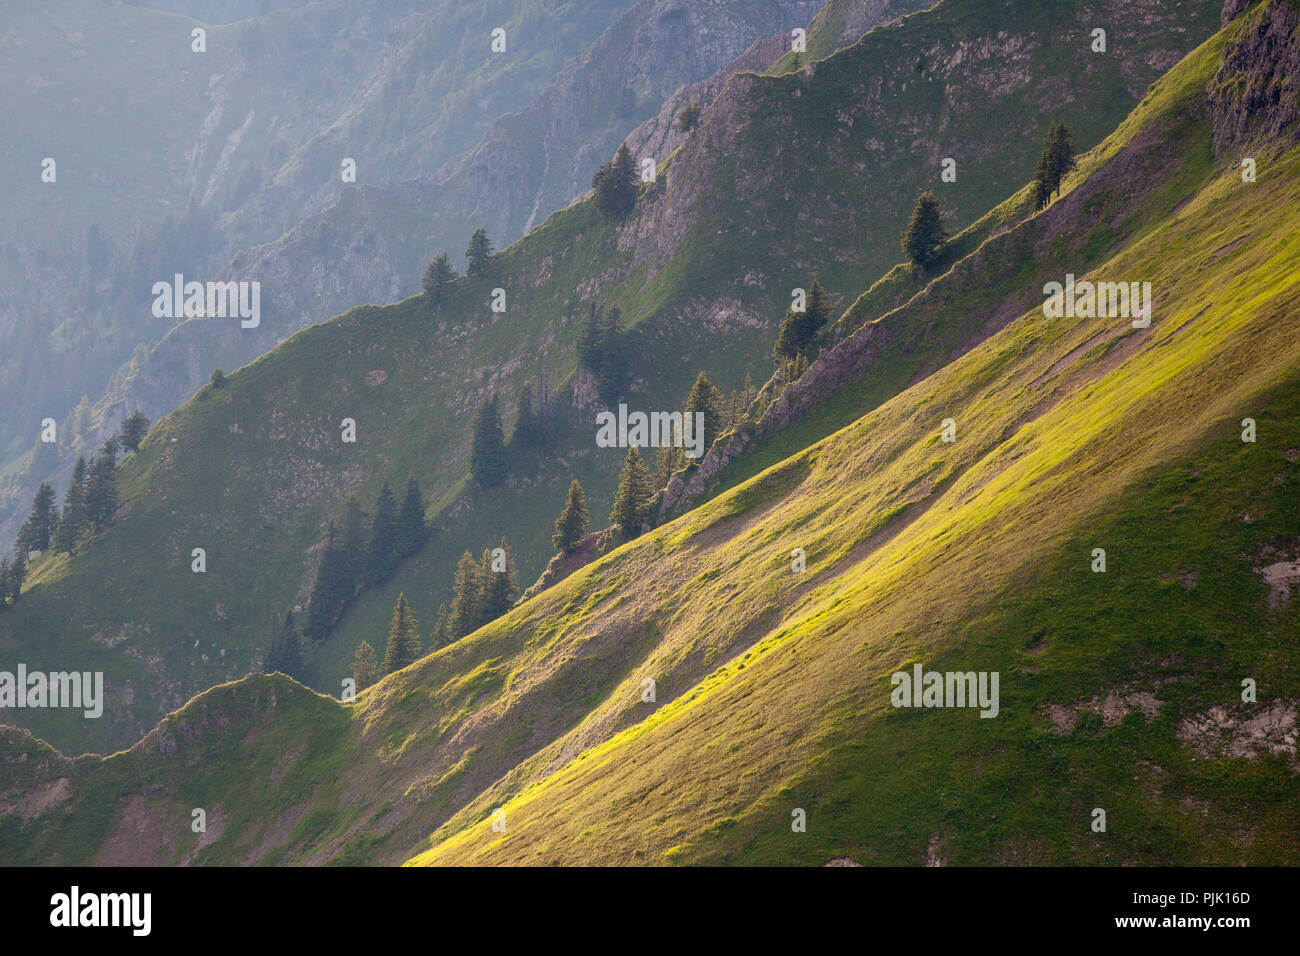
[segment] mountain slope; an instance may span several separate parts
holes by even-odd
[[[416,862],[821,862],[846,855],[865,863],[1295,863],[1294,720],[1300,689],[1300,608],[1259,572],[1296,560],[1300,447],[1300,280],[1294,272],[1300,155],[1293,136],[1254,138],[1262,181],[1242,183],[1234,149],[1215,154],[1210,133],[1263,71],[1222,69],[1262,27],[1298,42],[1293,5],[1274,0],[1199,49],[1163,80],[1129,121],[1089,157],[1069,193],[1041,214],[1070,245],[1109,240],[1108,219],[1080,221],[1079,209],[1104,205],[1118,173],[1158,156],[1187,198],[1161,213],[1162,189],[1149,190],[1153,219],[1087,277],[1151,280],[1157,302],[1150,328],[1134,329],[1126,318],[1046,318],[1038,307],[846,428],[678,519],[601,558],[477,633],[384,680],[349,709],[279,677],[255,677],[203,693],[126,754],[68,762],[21,731],[5,730],[2,758],[14,781],[1,792],[0,841],[30,861],[132,860],[214,862],[388,862],[418,849],[418,834],[448,819]],[[1000,673],[1000,714],[986,721],[970,710],[901,711],[889,707],[891,673],[912,665]],[[190,808],[205,807],[221,832],[203,839],[189,831]],[[1245,676],[1258,681],[1259,705],[1238,704]],[[1089,829],[1095,807],[1110,815],[1105,835]],[[1106,574],[1090,572],[1096,546],[1108,550]],[[942,418],[956,419],[957,441],[939,441]],[[1241,441],[1242,417],[1257,421],[1257,442]],[[807,571],[791,572],[792,548],[807,550]],[[807,810],[807,833],[790,831],[794,808]],[[506,832],[489,829],[493,808],[505,807]],[[656,680],[656,702],[643,702],[644,679]],[[950,272],[934,288],[967,281]],[[1048,262],[1040,280],[1061,278]]]
[[[212,368],[241,366],[300,329],[361,302],[391,303],[414,290],[426,262],[444,249],[462,264],[464,243],[475,228],[484,227],[497,245],[508,245],[551,214],[589,191],[592,175],[625,138],[638,147],[638,155],[665,158],[684,138],[674,127],[678,107],[691,99],[708,104],[732,71],[766,68],[789,44],[779,32],[806,20],[816,6],[806,0],[698,4],[677,0],[643,0],[626,11],[589,49],[569,63],[525,109],[497,119],[478,144],[431,174],[393,185],[367,185],[346,191],[332,207],[306,219],[276,241],[239,251],[223,271],[229,276],[260,275],[269,284],[263,327],[255,332],[212,327],[213,323],[183,323],[171,331],[101,402],[101,415],[110,422],[138,407],[157,417],[172,410],[205,381]],[[667,97],[667,107],[637,127]],[[623,86],[608,83],[609,75],[621,75]]]
[[[23,133],[0,153],[0,174],[13,185],[0,216],[0,405],[11,411],[0,422],[0,478],[27,471],[40,421],[49,416],[63,423],[61,470],[43,461],[13,490],[0,481],[0,535],[9,540],[40,479],[66,478],[78,453],[101,444],[105,431],[70,428],[78,398],[120,388],[112,378],[175,323],[152,315],[152,285],[177,273],[213,280],[235,251],[270,240],[351,190],[340,175],[343,158],[356,160],[358,183],[396,182],[436,169],[477,142],[500,114],[525,107],[567,61],[587,48],[634,0],[518,3],[496,0],[470,6],[452,2],[321,0],[206,29],[206,52],[193,52],[191,33],[200,25],[183,17],[122,4],[62,0],[51,4],[9,4],[0,14],[0,81],[16,93],[0,104],[0,121]],[[490,51],[490,31],[499,25],[511,41],[502,55]],[[148,412],[155,418],[175,407],[193,388]],[[41,180],[46,157],[56,160],[56,182]],[[124,414],[110,407],[102,429],[114,429]]]
[[[360,308],[297,335],[164,420],[122,471],[122,513],[116,525],[81,554],[33,564],[30,590],[16,611],[0,617],[0,650],[36,666],[72,659],[105,671],[113,707],[94,726],[60,713],[21,713],[14,718],[67,749],[122,747],[202,688],[243,675],[261,659],[272,623],[306,600],[325,527],[353,493],[369,505],[384,480],[420,479],[439,524],[436,536],[390,582],[363,595],[316,654],[306,675],[315,687],[336,692],[358,641],[379,642],[399,590],[410,595],[426,627],[448,591],[457,555],[510,539],[524,580],[536,575],[550,556],[551,525],[570,478],[583,480],[597,518],[607,512],[622,454],[593,447],[593,398],[589,379],[575,373],[574,345],[589,303],[616,304],[634,325],[632,351],[642,357],[626,399],[636,408],[677,408],[701,366],[724,388],[736,387],[746,372],[770,368],[770,343],[790,290],[816,273],[841,302],[889,267],[912,199],[893,185],[923,169],[939,175],[933,140],[915,140],[920,127],[963,147],[962,173],[943,195],[955,220],[973,219],[1027,179],[1045,126],[1063,107],[1040,113],[1037,91],[1045,84],[1060,90],[1081,144],[1095,142],[1122,117],[1116,105],[1143,91],[1134,78],[1218,19],[1174,1],[1146,0],[1142,22],[1117,18],[1111,41],[1126,57],[1096,60],[1073,32],[1078,11],[1031,3],[1006,8],[953,0],[870,34],[851,48],[788,76],[735,75],[627,222],[605,223],[587,201],[571,206],[501,254],[492,276],[458,283],[440,318],[418,297],[387,308]],[[465,488],[469,420],[489,391],[502,395],[507,417],[524,386],[548,375],[557,384],[556,439],[546,454],[517,458],[511,483],[489,494]],[[954,33],[982,66],[975,76],[957,63],[916,79],[916,56],[938,65],[955,60]],[[508,314],[487,310],[493,287],[508,289]],[[358,422],[357,446],[338,441],[344,417]],[[194,547],[207,551],[207,573],[189,571]],[[864,147],[892,158],[877,164],[858,160]],[[985,128],[991,117],[1007,135],[1003,143]]]

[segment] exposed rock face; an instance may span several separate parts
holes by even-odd
[[[1221,12],[1221,24],[1225,26],[1233,19],[1246,10],[1250,5],[1253,0],[1225,0],[1223,8]]]
[[[1224,49],[1221,67],[1209,89],[1209,98],[1213,113],[1214,147],[1217,157],[1238,160],[1246,148],[1284,145],[1300,139],[1300,30],[1300,6],[1288,0],[1272,0],[1240,23],[1237,34]],[[1231,3],[1223,10],[1226,18],[1230,12]]]

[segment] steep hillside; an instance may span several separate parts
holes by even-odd
[[[1212,130],[1268,84],[1266,65],[1300,44],[1290,0],[1261,5],[1181,62],[1088,161],[1065,195],[1037,217],[1067,246],[1116,242],[1117,249],[1079,279],[1152,282],[1155,304],[1149,328],[1135,329],[1128,317],[1046,318],[1040,302],[964,354],[837,432],[678,519],[595,561],[487,627],[391,676],[347,707],[279,677],[253,677],[197,696],[126,753],[69,761],[20,730],[3,731],[0,841],[19,862],[381,862],[454,863],[822,863],[845,856],[862,863],[1294,864],[1298,858],[1295,723],[1300,693],[1300,607],[1290,595],[1300,498],[1300,279],[1292,266],[1299,247],[1300,153],[1294,138],[1246,123],[1260,182],[1242,182],[1235,146],[1215,152]],[[893,709],[890,674],[913,666],[999,674],[998,715],[985,721],[974,709]],[[1081,218],[1080,211],[1112,202],[1115,176],[1159,160],[1182,199],[1168,209],[1161,188],[1148,190],[1142,228],[1116,241],[1109,219]],[[1041,285],[1061,278],[1057,262],[1023,262]],[[1275,38],[1243,66],[1235,57],[1259,35]],[[931,295],[967,281],[957,268],[935,281]],[[190,831],[192,809],[206,809],[208,834]],[[1258,703],[1241,703],[1244,677],[1257,684]],[[793,810],[806,811],[807,832],[791,830]],[[807,570],[791,569],[792,549],[806,551]],[[1091,829],[1095,808],[1107,811],[1106,832]],[[940,440],[944,418],[955,420],[955,442]],[[1243,418],[1255,422],[1255,442],[1243,442]],[[504,809],[505,831],[490,828],[494,809]]]
[[[62,713],[24,712],[15,718],[67,749],[122,747],[203,687],[246,674],[265,650],[271,623],[307,598],[325,526],[354,494],[369,506],[382,482],[416,477],[429,493],[439,532],[389,583],[362,596],[314,657],[307,675],[315,687],[335,693],[358,641],[379,642],[399,590],[410,595],[426,627],[448,590],[457,556],[509,538],[524,580],[536,575],[550,556],[550,527],[571,477],[582,479],[597,519],[607,513],[622,453],[594,447],[591,384],[572,374],[579,323],[590,303],[617,304],[634,327],[632,349],[641,359],[627,401],[646,409],[678,407],[700,367],[724,388],[736,387],[746,372],[770,368],[770,343],[791,289],[815,274],[843,302],[890,266],[913,196],[893,184],[935,178],[947,142],[962,156],[958,182],[943,185],[944,204],[958,224],[975,218],[1027,179],[1049,122],[1066,114],[1082,146],[1096,141],[1122,118],[1118,107],[1146,90],[1138,77],[1217,24],[1217,16],[1172,0],[1147,0],[1140,24],[1114,4],[1110,59],[1089,52],[1073,7],[952,1],[869,34],[851,48],[792,75],[733,77],[628,221],[605,223],[588,202],[578,202],[502,253],[491,276],[457,283],[439,318],[417,297],[387,308],[359,308],[295,337],[165,419],[122,470],[122,513],[112,529],[80,554],[36,563],[22,605],[0,618],[0,651],[35,666],[72,659],[105,671],[112,707],[93,725]],[[558,384],[557,438],[547,452],[517,459],[510,483],[495,492],[464,491],[469,420],[488,392],[501,394],[508,418],[522,387],[546,377]],[[508,313],[487,310],[493,287],[508,290]],[[358,444],[339,442],[344,417],[358,422]],[[207,573],[189,571],[194,547],[207,550]],[[1040,102],[1044,86],[1059,92],[1049,107]],[[959,65],[964,56],[978,57],[978,72]],[[916,129],[934,130],[939,140],[915,138]],[[935,67],[917,79],[920,58]]]
[[[240,251],[222,272],[226,277],[261,276],[268,286],[263,324],[255,333],[191,321],[175,328],[102,399],[100,415],[112,423],[139,407],[155,418],[176,408],[217,368],[239,368],[298,330],[359,303],[391,303],[414,291],[426,262],[443,249],[463,266],[465,243],[475,228],[484,227],[498,246],[508,245],[556,211],[589,191],[593,173],[627,138],[643,156],[665,159],[684,137],[675,127],[677,112],[686,102],[710,103],[728,76],[740,69],[763,70],[788,48],[788,28],[805,22],[816,8],[810,0],[700,3],[686,0],[643,0],[626,11],[589,49],[569,63],[528,107],[498,119],[479,143],[435,172],[395,185],[367,185],[346,191],[332,207],[303,221],[275,241]],[[609,83],[611,74],[622,77],[622,85]]]
[[[397,182],[437,168],[481,139],[498,115],[525,107],[569,59],[586,49],[634,0],[512,2],[323,0],[279,9],[252,19],[204,27],[205,52],[192,50],[197,22],[168,13],[94,0],[62,0],[46,4],[8,4],[0,15],[0,83],[14,94],[0,102],[0,123],[23,134],[0,154],[0,174],[10,186],[0,218],[0,408],[0,478],[25,469],[42,418],[68,419],[82,395],[98,396],[145,345],[163,337],[174,323],[151,315],[152,284],[178,272],[213,280],[235,250],[272,240],[305,217],[329,206],[348,190],[339,168],[345,156],[357,162],[357,183]],[[58,473],[43,462],[13,493],[0,480],[0,537],[13,537],[13,499],[28,499],[37,482]],[[78,453],[78,440],[96,448],[106,435],[64,427],[64,479]],[[507,52],[490,51],[491,29],[507,30]],[[55,160],[55,182],[42,180],[46,157]],[[150,414],[170,412],[193,388]],[[109,430],[121,419],[109,408]]]

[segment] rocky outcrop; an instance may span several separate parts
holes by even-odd
[[[1269,148],[1294,143],[1300,136],[1300,7],[1291,0],[1270,0],[1239,23],[1236,33],[1225,46],[1220,69],[1209,89],[1213,128],[1213,139],[1216,156],[1236,162],[1248,148]],[[1231,3],[1224,10],[1224,18],[1229,18]]]

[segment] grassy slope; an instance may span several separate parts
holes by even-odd
[[[440,334],[417,299],[383,309],[363,308],[305,332],[167,418],[123,473],[124,518],[86,553],[33,567],[30,591],[18,612],[0,617],[0,649],[37,667],[66,663],[108,670],[111,701],[135,695],[92,727],[61,714],[22,715],[39,734],[69,749],[122,746],[201,688],[244,674],[262,650],[270,621],[307,596],[323,526],[353,492],[369,507],[380,483],[417,476],[438,506],[450,504],[464,479],[468,418],[489,387],[512,399],[544,366],[556,381],[571,372],[576,325],[563,321],[591,297],[617,302],[639,326],[640,381],[631,403],[650,409],[676,406],[701,366],[725,388],[738,385],[745,372],[768,367],[770,337],[791,289],[816,268],[831,291],[859,290],[889,265],[912,200],[891,185],[938,166],[908,130],[938,128],[946,142],[976,144],[944,200],[956,220],[971,219],[1024,180],[1047,124],[1062,110],[1040,111],[1035,76],[1046,75],[1070,97],[1080,143],[1096,142],[1122,115],[1130,82],[1118,59],[1088,58],[1059,20],[1070,10],[1027,2],[993,14],[972,0],[954,0],[818,63],[811,75],[737,78],[675,157],[639,217],[618,234],[579,202],[507,251],[492,281],[459,287]],[[361,600],[312,663],[311,683],[334,692],[359,639],[379,645],[397,590],[406,590],[426,626],[447,591],[454,562],[467,545],[476,553],[504,534],[515,544],[525,580],[539,572],[549,556],[550,525],[570,476],[584,480],[597,518],[606,512],[621,454],[590,447],[590,412],[557,443],[553,457],[525,463],[513,488],[456,509],[437,538],[389,584]],[[915,57],[944,63],[952,35],[971,43],[1007,31],[1024,31],[1024,41],[993,43],[975,83],[964,65],[917,78]],[[1118,27],[1111,41],[1132,57],[1212,28],[1212,16],[1163,5],[1164,16],[1186,20],[1178,39]],[[510,313],[488,320],[487,290],[498,282],[510,289]],[[719,301],[740,312],[740,321],[702,324],[699,309]],[[355,448],[337,444],[337,424],[344,415],[357,419],[361,438]],[[210,568],[202,579],[187,570],[192,547],[207,548]],[[657,253],[655,229],[675,230],[676,240]],[[371,369],[389,373],[381,387],[364,384]],[[754,331],[745,315],[768,316],[770,328]],[[997,76],[1019,77],[999,89],[985,88]],[[791,229],[789,210],[808,210]],[[988,131],[1015,130],[1004,142]],[[771,129],[786,130],[774,148]]]
[[[502,792],[468,807],[415,862],[822,862],[842,854],[873,863],[921,863],[930,849],[952,862],[1294,862],[1299,852],[1290,760],[1199,760],[1176,739],[1180,719],[1238,699],[1240,677],[1255,677],[1263,700],[1295,697],[1300,688],[1296,608],[1271,612],[1257,572],[1264,546],[1294,547],[1300,406],[1293,221],[1300,194],[1300,151],[1269,165],[1268,189],[1243,185],[1233,171],[1214,179],[1164,227],[1151,231],[1106,265],[1105,274],[1150,276],[1161,296],[1152,330],[1138,333],[1113,320],[1048,320],[1032,312],[976,350],[801,456],[811,470],[795,491],[744,531],[717,541],[716,523],[755,487],[747,483],[629,549],[695,545],[730,580],[789,581],[788,548],[808,549],[810,585],[783,602],[782,620],[745,654],[646,720],[504,801],[509,834],[491,833],[484,817]],[[916,661],[933,668],[1001,671],[1003,715],[985,722],[968,711],[893,711],[888,705],[889,673]],[[1162,708],[1149,724],[1136,712],[1111,729],[1087,718],[1068,736],[1052,733],[1045,710],[1117,687],[1154,691]],[[962,436],[950,449],[937,442],[938,419],[956,416]],[[1255,416],[1266,436],[1255,446],[1241,443],[1239,420]],[[1088,832],[1092,807],[1108,808],[1111,828],[1104,838]],[[1089,573],[1089,555],[1099,545],[1110,553],[1107,575]],[[791,833],[790,811],[807,809],[809,833]],[[1203,90],[1207,72],[1186,72],[1182,92]],[[725,610],[711,604],[717,629],[744,604],[739,600]],[[1250,222],[1249,244],[1232,247]]]
[[[1151,330],[1136,333],[1117,320],[1047,320],[1032,312],[973,352],[834,436],[683,518],[585,568],[489,627],[379,684],[351,711],[275,677],[219,687],[197,699],[129,754],[66,765],[11,731],[7,749],[47,760],[36,777],[71,780],[75,798],[25,827],[10,813],[0,839],[36,860],[72,862],[119,846],[132,821],[159,821],[138,852],[201,862],[394,860],[426,828],[468,803],[421,861],[814,861],[849,853],[863,862],[920,863],[930,845],[951,862],[1294,862],[1292,770],[1280,759],[1194,762],[1173,736],[1179,718],[1235,699],[1239,674],[1257,678],[1262,700],[1297,695],[1296,608],[1270,613],[1255,569],[1262,545],[1293,546],[1300,416],[1294,236],[1286,228],[1300,202],[1300,152],[1267,162],[1260,189],[1212,175],[1203,145],[1182,159],[1203,181],[1193,200],[1107,265],[1104,275],[1149,276],[1162,297]],[[887,674],[914,660],[942,669],[1000,670],[1003,715],[985,722],[968,711],[891,712]],[[1048,732],[1044,708],[1124,685],[1155,691],[1163,708],[1150,725],[1135,715],[1109,730],[1085,718],[1069,737]],[[197,855],[187,821],[189,806],[217,807],[233,824]],[[1182,111],[1205,78],[1186,68],[1148,108]],[[473,824],[509,797],[505,838]],[[1112,813],[1108,837],[1089,836],[1088,810],[1100,804]],[[645,676],[657,678],[660,707],[649,719],[639,693]],[[956,445],[937,443],[937,420],[952,414],[961,424]],[[1237,422],[1248,413],[1260,423],[1259,444],[1240,443]],[[278,688],[285,721],[264,721],[268,690]],[[806,578],[788,572],[789,548],[808,549]],[[1107,575],[1086,571],[1092,547],[1109,550]],[[791,807],[809,810],[809,833],[790,834]],[[247,776],[246,763],[279,769]],[[1243,221],[1258,227],[1240,246]]]

